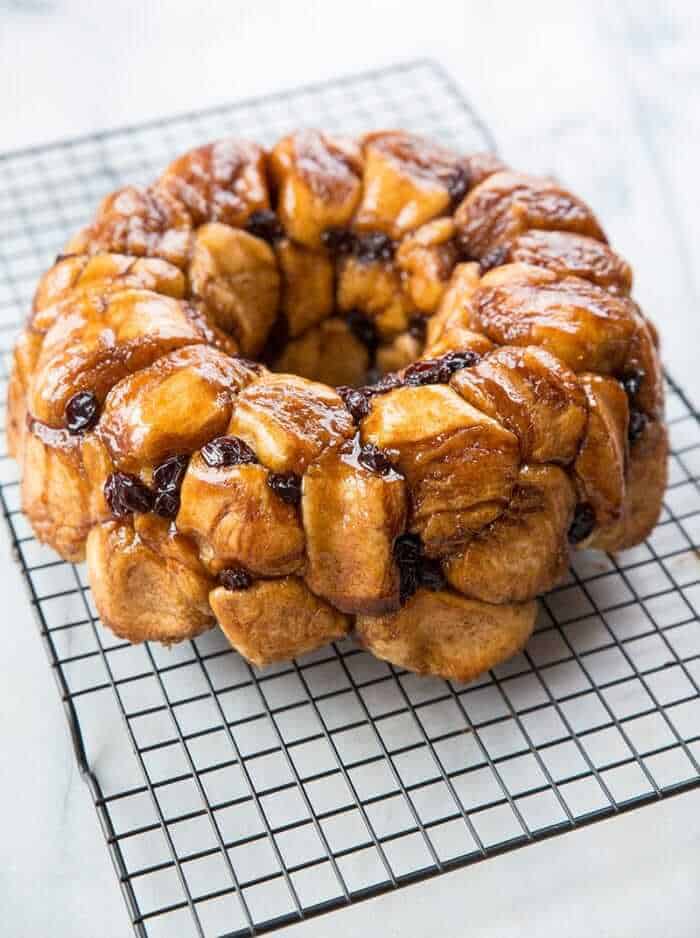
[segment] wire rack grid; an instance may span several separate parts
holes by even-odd
[[[88,785],[137,936],[253,936],[700,785],[700,487],[700,422],[681,390],[669,381],[668,408],[673,451],[664,514],[647,544],[615,556],[579,553],[566,583],[544,598],[535,634],[524,652],[470,686],[420,678],[372,658],[347,640],[285,665],[257,672],[229,648],[218,629],[169,651],[157,645],[132,646],[113,637],[98,621],[82,567],[64,563],[36,540],[20,511],[17,466],[4,455],[0,460],[0,491],[3,507],[63,702],[81,773]],[[404,126],[463,149],[491,147],[490,136],[441,69],[422,61],[267,98],[0,156],[0,211],[5,219],[0,261],[0,333],[3,390],[14,336],[29,304],[34,283],[68,235],[87,220],[101,195],[127,181],[146,181],[175,154],[198,143],[232,133],[268,142],[294,125],[314,125],[351,132],[379,126]]]

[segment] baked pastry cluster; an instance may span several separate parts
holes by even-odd
[[[23,467],[22,504],[37,536],[71,561],[87,560],[92,595],[104,623],[122,638],[170,643],[194,636],[218,622],[235,648],[257,665],[292,657],[352,632],[376,655],[409,669],[466,681],[520,649],[532,630],[538,596],[566,573],[570,543],[615,551],[643,540],[658,518],[665,481],[667,444],[656,332],[630,296],[632,270],[612,249],[589,207],[553,180],[515,173],[490,154],[458,155],[402,131],[372,133],[355,142],[310,130],[287,135],[269,152],[252,143],[226,140],[186,153],[146,190],[127,186],[103,200],[92,223],[74,237],[38,285],[31,314],[15,350],[8,402],[9,446]]]

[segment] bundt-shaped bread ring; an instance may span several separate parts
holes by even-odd
[[[8,396],[8,446],[23,466],[22,503],[37,535],[70,561],[86,558],[94,599],[104,623],[125,639],[176,642],[218,623],[236,649],[257,665],[298,655],[355,630],[366,648],[402,667],[466,681],[521,648],[533,627],[537,595],[555,585],[566,572],[569,543],[619,551],[645,538],[658,516],[665,484],[667,444],[656,333],[631,298],[631,267],[611,249],[590,208],[554,181],[515,173],[488,153],[461,156],[402,131],[378,132],[353,141],[310,130],[285,136],[269,153],[251,142],[221,141],[182,155],[147,189],[127,187],[103,199],[93,222],[73,238],[37,287],[31,315],[16,347]]]

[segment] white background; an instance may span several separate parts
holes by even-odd
[[[696,2],[637,0],[494,3],[441,0],[277,2],[262,0],[218,3],[96,2],[0,2],[0,151],[214,104],[418,56],[431,55],[447,66],[490,125],[506,158],[519,167],[557,172],[598,209],[615,244],[635,265],[638,297],[662,329],[666,363],[698,402],[700,395],[698,304],[700,256],[696,227],[700,195],[700,20]],[[419,936],[445,935],[696,936],[700,919],[700,796],[696,793],[465,870],[290,930],[289,935],[368,934]],[[77,777],[62,714],[3,530],[0,561],[4,639],[0,666],[0,937],[119,937],[131,934],[89,797]]]

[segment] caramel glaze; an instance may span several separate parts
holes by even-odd
[[[376,653],[416,669],[466,678],[519,646],[532,623],[531,597],[554,584],[565,569],[567,529],[583,544],[619,550],[643,539],[657,517],[665,480],[666,439],[656,332],[630,297],[632,269],[610,246],[590,207],[554,181],[513,172],[491,154],[460,155],[401,131],[374,132],[356,141],[310,130],[287,135],[269,153],[252,143],[222,140],[177,158],[149,188],[126,187],[102,200],[94,221],[72,239],[38,285],[28,326],[16,348],[7,407],[10,449],[25,462],[24,508],[40,537],[74,560],[87,552],[96,600],[105,621],[126,637],[175,641],[208,627],[215,614],[237,648],[260,665],[344,635],[357,617],[363,639]],[[103,491],[113,473],[130,473],[155,499],[165,460],[182,459],[159,509],[113,518]],[[451,661],[447,649],[458,623],[479,633],[485,621],[501,621],[503,635],[485,643],[479,658],[457,641]],[[234,439],[220,468],[208,466],[199,451],[219,436]],[[67,429],[67,405],[78,391],[88,395],[89,415]],[[128,594],[136,580],[162,602],[162,617],[144,597],[130,604]],[[434,607],[441,627],[430,637],[415,617]],[[404,536],[417,553],[401,570],[394,550]],[[298,631],[283,638],[285,619],[299,611]],[[266,633],[259,618],[265,610],[274,626]],[[63,487],[72,503],[63,512]],[[276,373],[249,358],[260,356]]]
[[[53,449],[68,452],[72,452],[79,453],[82,441],[69,433],[67,429],[52,427],[26,414],[26,423],[27,431],[38,439],[42,444]]]

